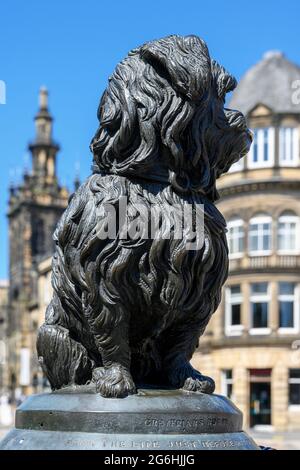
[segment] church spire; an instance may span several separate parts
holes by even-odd
[[[43,143],[48,144],[52,142],[52,125],[53,119],[48,109],[48,91],[45,87],[41,87],[39,93],[39,108],[38,112],[34,118],[35,122],[36,133],[35,140],[36,143]]]
[[[28,147],[32,154],[32,174],[41,186],[50,185],[55,185],[57,180],[56,173],[56,155],[60,147],[53,141],[52,132],[53,119],[48,108],[48,91],[45,87],[41,87],[39,93],[39,109],[34,119],[35,121],[35,137],[33,141]]]

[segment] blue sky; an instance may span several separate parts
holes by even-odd
[[[75,162],[80,161],[81,177],[87,177],[92,159],[88,149],[90,140],[97,126],[96,111],[99,98],[105,87],[108,78],[118,61],[126,55],[129,50],[146,41],[170,34],[196,34],[204,38],[208,44],[211,55],[220,62],[239,79],[248,68],[260,59],[265,50],[276,49],[283,50],[292,61],[300,63],[299,31],[300,11],[300,0],[287,0],[283,2],[267,0],[256,0],[245,2],[234,0],[190,0],[181,1],[175,0],[113,0],[106,2],[99,0],[50,0],[42,2],[37,0],[3,0],[0,4],[0,79],[5,81],[7,89],[7,104],[0,106],[0,157],[1,161],[0,182],[0,278],[6,278],[8,261],[6,210],[10,172],[15,173],[14,178],[20,178],[26,157],[27,142],[34,136],[33,117],[37,110],[37,96],[40,85],[46,85],[50,92],[50,108],[55,117],[54,136],[63,147],[59,155],[59,173],[61,181],[71,185],[75,171]]]

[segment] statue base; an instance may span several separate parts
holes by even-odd
[[[249,436],[242,431],[242,414],[231,401],[222,396],[175,390],[156,390],[140,389],[137,395],[130,396],[124,399],[106,399],[86,388],[66,389],[53,393],[30,396],[16,411],[16,426],[0,443],[0,450],[124,450],[130,451],[141,450],[161,450],[176,451],[183,450],[259,450],[259,448]]]

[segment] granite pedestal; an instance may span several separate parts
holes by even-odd
[[[242,429],[242,414],[227,398],[217,395],[209,395],[179,390],[153,390],[141,389],[138,394],[124,399],[106,399],[88,389],[80,390],[66,389],[59,392],[31,396],[16,411],[16,427],[0,442],[0,449],[5,450],[19,449],[68,450],[88,449],[103,450],[192,450],[259,449],[254,442]]]

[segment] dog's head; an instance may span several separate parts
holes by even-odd
[[[118,65],[101,100],[98,111],[100,126],[91,144],[91,148],[94,154],[95,167],[104,172],[159,181],[169,181],[176,191],[200,191],[212,200],[218,196],[215,187],[216,179],[249,151],[252,139],[243,116],[240,112],[224,108],[226,93],[236,88],[236,80],[222,67],[210,58],[206,43],[197,36],[172,36],[148,43],[130,52],[127,58]]]

